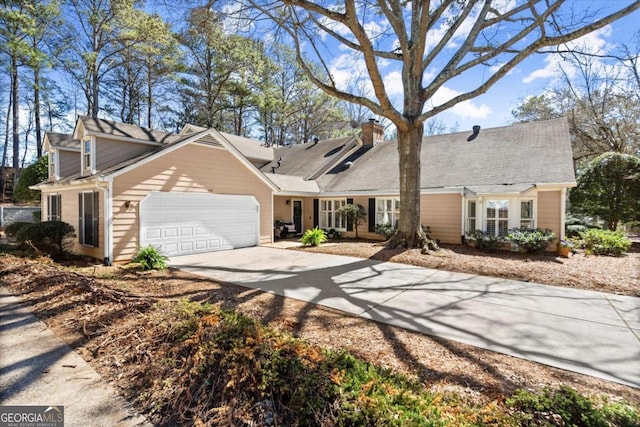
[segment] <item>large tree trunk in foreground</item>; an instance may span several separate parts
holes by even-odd
[[[425,251],[438,249],[436,242],[432,241],[422,228],[420,222],[420,212],[421,206],[420,195],[421,177],[420,179],[421,163],[420,159],[423,134],[423,123],[417,124],[413,123],[407,130],[398,129],[399,172],[400,186],[400,217],[397,231],[388,242],[388,246],[395,247],[401,246],[410,248],[415,247],[426,249]]]

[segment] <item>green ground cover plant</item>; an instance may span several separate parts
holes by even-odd
[[[588,254],[601,255],[607,255],[618,256],[627,252],[631,247],[632,241],[621,232],[602,229],[589,229],[580,233],[580,244]]]
[[[152,270],[165,270],[167,267],[166,261],[169,259],[164,255],[156,248],[151,245],[144,247],[139,249],[136,255],[131,262],[139,263],[143,271]]]
[[[570,389],[546,390],[542,395],[521,391],[503,405],[495,402],[483,404],[469,402],[459,395],[431,392],[419,381],[363,361],[346,351],[327,350],[263,325],[246,315],[224,310],[217,306],[184,301],[159,303],[147,316],[149,324],[143,328],[162,348],[150,359],[129,361],[138,364],[142,372],[137,373],[143,392],[138,398],[140,404],[154,403],[151,410],[152,419],[161,420],[164,426],[186,422],[195,425],[203,424],[315,426],[502,426],[535,425],[547,414],[553,414],[552,420],[566,423],[549,425],[634,425],[634,407],[625,403],[612,404],[587,398]],[[577,411],[583,411],[587,424],[575,424]],[[588,424],[603,420],[609,424]],[[145,351],[134,352],[142,357]]]
[[[318,246],[328,241],[327,235],[325,231],[317,227],[313,229],[307,229],[300,240],[302,244],[313,246]]]
[[[505,239],[516,244],[527,253],[539,253],[545,250],[550,242],[555,238],[555,234],[550,230],[543,230],[539,228],[531,229],[524,227],[511,229]]]

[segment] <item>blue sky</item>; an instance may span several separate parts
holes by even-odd
[[[560,83],[558,79],[558,67],[562,64],[566,69],[567,63],[563,64],[562,58],[558,55],[546,54],[548,55],[535,55],[529,58],[509,73],[485,94],[478,97],[466,104],[455,107],[450,111],[441,114],[438,118],[450,125],[456,123],[460,124],[460,130],[470,129],[475,124],[479,124],[483,127],[493,127],[511,124],[514,119],[511,112],[525,97],[542,93],[547,89]],[[630,44],[635,43],[632,39],[634,35],[640,28],[640,13],[636,12],[598,31],[585,36],[579,41],[585,43],[589,46],[591,51],[603,54],[614,53],[621,43]]]
[[[508,125],[514,121],[512,112],[522,100],[528,96],[540,94],[546,89],[558,84],[558,70],[561,63],[569,74],[573,71],[562,63],[562,59],[559,55],[545,54],[535,54],[513,69],[485,94],[473,99],[459,104],[436,117],[450,128],[455,126],[460,132],[469,129],[474,125],[479,124],[484,128]],[[591,53],[604,54],[615,53],[622,43],[634,45],[633,37],[639,28],[640,11],[626,17],[571,43],[572,47],[577,45]],[[323,40],[332,53],[326,57],[332,74],[340,86],[357,74],[366,75],[364,62],[343,46],[336,45],[329,37]],[[434,105],[439,105],[486,78],[483,74],[483,70],[475,70],[448,83],[437,92],[433,99]],[[402,104],[402,90],[400,74],[396,62],[388,61],[391,65],[380,65],[387,93],[396,99],[395,105]],[[629,4],[629,1],[610,0],[606,3],[594,0],[569,0],[567,4],[578,9],[588,7],[619,9]],[[365,29],[373,34],[382,34],[386,23],[380,15],[369,14],[363,22]],[[346,37],[352,37],[346,28],[335,24],[332,29]],[[504,0],[504,7],[512,7],[518,0]],[[388,42],[380,41],[386,50],[392,50]],[[432,39],[438,40],[438,31],[445,31],[437,28]],[[453,39],[451,44],[455,45],[458,40]]]

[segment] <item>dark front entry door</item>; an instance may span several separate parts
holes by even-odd
[[[296,230],[297,233],[302,233],[302,201],[300,200],[294,200],[293,203],[293,220]]]

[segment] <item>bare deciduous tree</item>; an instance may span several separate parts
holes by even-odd
[[[485,92],[506,74],[532,54],[567,43],[600,28],[640,8],[640,1],[607,2],[608,11],[586,10],[581,2],[560,0],[530,0],[523,2],[480,0],[401,1],[347,0],[343,3],[302,0],[243,0],[250,6],[277,24],[295,46],[298,62],[315,84],[329,94],[342,100],[362,105],[375,114],[386,118],[396,127],[398,136],[401,213],[398,231],[390,243],[421,247],[427,239],[420,225],[420,153],[425,121],[439,113]],[[335,53],[324,47],[337,42],[359,62],[368,74],[373,96],[364,96],[349,92],[332,73],[331,60]],[[476,78],[466,80],[471,87],[439,105],[430,105],[434,96],[445,84],[478,71]],[[401,68],[403,99],[397,103],[386,90],[383,69],[389,62],[398,63]]]

